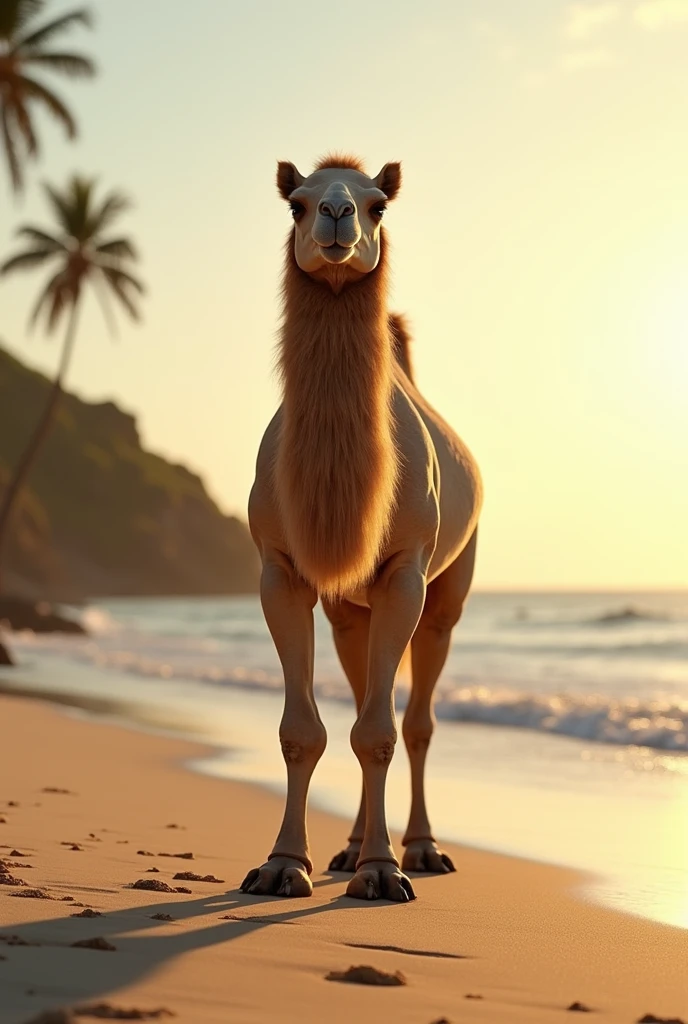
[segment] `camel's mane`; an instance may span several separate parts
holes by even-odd
[[[339,152],[330,152],[319,159],[315,167],[315,171],[327,169],[350,169],[365,174],[365,168],[360,158],[352,155]]]
[[[323,595],[334,600],[365,585],[373,578],[387,534],[395,503],[397,467],[390,407],[392,384],[393,349],[386,305],[387,285],[386,253],[383,241],[379,265],[358,282],[337,294],[299,269],[292,245],[288,246],[283,290],[284,310],[279,363],[283,386],[283,415],[279,448],[275,465],[277,491],[291,557],[299,572]],[[402,346],[403,326],[394,331]]]

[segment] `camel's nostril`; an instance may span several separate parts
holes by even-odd
[[[356,210],[350,202],[345,201],[339,202],[328,200],[322,200],[318,207],[318,212],[323,216],[337,220],[347,216],[352,216]]]

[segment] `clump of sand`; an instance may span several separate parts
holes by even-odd
[[[360,965],[358,966],[351,966],[345,971],[331,971],[325,976],[326,980],[365,985],[386,986],[403,986],[407,984],[407,979],[401,971],[390,973],[368,965]]]

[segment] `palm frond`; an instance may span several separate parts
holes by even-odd
[[[91,277],[92,286],[103,314],[108,330],[113,337],[117,337],[117,322],[110,301],[108,290],[108,285],[101,275],[96,274]]]
[[[91,59],[77,54],[59,52],[53,53],[29,52],[20,54],[22,66],[37,65],[49,70],[60,72],[72,77],[90,77],[96,73],[96,65]]]
[[[25,237],[47,247],[51,246],[54,252],[62,251],[66,251],[66,247],[63,241],[44,231],[31,225],[24,225],[17,229],[16,234],[19,237]]]
[[[48,333],[52,332],[58,324],[63,313],[78,300],[80,289],[79,283],[72,280],[67,269],[63,267],[54,274],[46,284],[32,312],[30,320],[30,327],[34,326],[41,313],[45,310],[47,315],[47,321],[46,328]]]
[[[0,265],[0,277],[16,270],[27,270],[39,266],[44,263],[47,259],[56,255],[56,249],[47,247],[37,247],[37,248],[20,253],[8,259]]]
[[[127,286],[131,286],[135,290],[141,295],[145,294],[145,287],[141,281],[130,272],[119,267],[111,267],[107,268],[103,268],[113,275]]]
[[[96,253],[120,259],[128,259],[135,260],[139,257],[135,248],[129,239],[125,238],[117,238],[97,245],[96,249]]]
[[[45,0],[3,0],[0,4],[0,38],[8,40],[14,39],[19,31],[33,18],[39,15],[45,5]]]
[[[43,187],[54,215],[62,230],[68,235],[72,235],[71,212],[66,197],[56,189],[44,182]]]
[[[53,293],[63,290],[66,285],[66,276],[65,269],[61,268],[49,279],[40,293],[29,319],[29,326],[34,327],[45,307],[52,302]],[[49,320],[48,328],[50,331],[50,309],[48,312]]]
[[[59,190],[44,182],[44,189],[55,216],[58,222],[67,235],[85,242],[90,237],[89,218],[89,213],[91,205],[91,196],[94,185],[94,181],[74,175],[68,182],[64,190]]]
[[[0,117],[3,145],[8,165],[13,190],[17,193],[23,191],[23,179],[21,163],[17,151],[17,146],[13,131],[13,126],[11,122],[11,116],[9,108],[0,102]]]
[[[62,285],[54,289],[51,293],[47,329],[49,333],[54,330],[60,319],[62,314],[68,307],[68,306],[76,301],[76,296],[74,291],[66,282]]]
[[[72,212],[73,234],[81,242],[92,241],[94,233],[92,226],[94,200],[93,195],[96,180],[87,178],[74,174],[68,184],[66,195]]]
[[[15,93],[10,102],[12,111],[16,120],[17,128],[23,137],[26,145],[26,150],[29,155],[34,157],[38,155],[39,148],[37,138],[35,134],[31,117],[21,96]]]
[[[32,78],[22,74],[19,79],[21,90],[27,97],[42,102],[54,117],[63,124],[68,138],[73,139],[77,133],[76,123],[70,111],[65,105],[54,93]]]
[[[53,37],[79,23],[87,27],[91,27],[92,21],[91,12],[84,8],[64,14],[20,39],[15,43],[14,50],[37,46],[46,42]]]
[[[134,321],[140,320],[140,313],[133,299],[127,292],[127,287],[130,285],[136,288],[139,292],[143,292],[143,287],[141,283],[124,271],[110,267],[100,267],[101,270],[111,290],[117,297],[125,308]]]
[[[103,232],[110,224],[114,220],[131,207],[131,202],[126,196],[118,192],[111,192],[105,199],[99,208],[93,213],[90,227],[92,235],[95,236]]]

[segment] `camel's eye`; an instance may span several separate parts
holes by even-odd
[[[291,212],[294,219],[298,219],[305,211],[305,206],[301,203],[297,201],[291,201],[290,206]]]
[[[386,203],[378,203],[371,207],[370,213],[373,217],[379,220],[383,217],[386,210]]]

